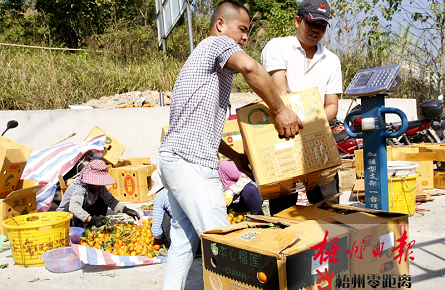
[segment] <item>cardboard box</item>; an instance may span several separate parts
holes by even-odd
[[[303,184],[308,189],[321,184],[314,183],[308,184],[309,174],[321,173],[325,169],[334,168],[338,171],[341,161],[317,88],[312,88],[300,92],[287,95],[282,97],[284,103],[295,111],[301,120],[304,127],[294,139],[280,139],[275,128],[274,119],[269,109],[264,102],[249,104],[237,110],[237,120],[243,139],[245,149],[254,173],[255,179],[263,199],[269,199],[282,195],[291,194],[293,190]],[[320,182],[327,181],[330,179],[320,179]]]
[[[150,165],[151,163],[150,157],[140,157],[138,158],[128,158],[119,160],[113,167],[120,167],[130,165]]]
[[[340,192],[346,191],[350,191],[353,189],[356,179],[356,173],[355,169],[351,169],[347,170],[341,170],[338,172],[339,176],[339,188]]]
[[[394,147],[388,147],[390,146],[386,147],[387,151],[387,160],[392,160],[390,161],[396,160],[398,160],[394,158],[400,153],[409,153],[414,154],[419,152],[419,147],[402,146]],[[354,151],[356,164],[356,174],[358,178],[363,178],[364,170],[364,164],[363,149],[358,150]]]
[[[423,149],[430,152],[422,152],[414,153],[400,152],[393,156],[393,160],[410,161],[418,163],[419,167],[415,170],[420,173],[419,181],[420,188],[425,189],[430,189],[434,188],[434,165],[435,151],[428,149]]]
[[[0,179],[0,198],[4,198],[13,191],[18,189],[18,185],[29,156],[32,150],[31,148],[6,138],[2,137],[0,139],[0,166],[1,170]]]
[[[227,120],[224,125],[222,136],[222,139],[235,151],[239,153],[244,153],[244,149],[243,142],[240,130],[238,124],[237,120]],[[219,153],[218,152],[218,156],[219,160],[229,160],[227,157]]]
[[[441,171],[436,171],[436,170],[433,172],[434,176],[434,188],[441,189],[445,189],[445,172]]]
[[[343,288],[353,288],[351,282],[353,277],[364,276],[363,287],[356,287],[367,289],[377,289],[368,285],[369,276],[374,275],[382,284],[382,280],[389,275],[396,277],[399,275],[409,275],[409,257],[406,262],[403,256],[400,260],[396,257],[399,253],[397,246],[401,246],[400,239],[406,235],[406,242],[410,244],[409,236],[408,219],[408,215],[399,213],[393,213],[349,206],[324,203],[320,203],[312,206],[303,207],[294,206],[275,215],[275,217],[282,219],[289,219],[295,221],[309,220],[321,216],[323,221],[331,223],[340,226],[349,231],[349,239],[348,250],[346,251],[349,261],[349,286],[342,278]],[[400,287],[397,289],[406,289],[409,287]]]
[[[94,136],[105,134],[106,138],[104,148],[102,159],[109,163],[113,165],[116,165],[124,152],[126,148],[126,146],[122,144],[118,141],[112,137],[96,126],[92,129],[92,130],[88,135],[85,140]]]
[[[38,190],[43,186],[41,185],[36,185],[34,180],[34,186],[17,190],[12,192],[5,198],[0,200],[0,234],[7,235],[7,230],[3,226],[3,222],[8,219],[17,216],[37,212],[36,194]]]
[[[331,224],[314,221],[307,221],[277,229],[269,229],[267,221],[257,221],[253,220],[208,231],[201,234],[202,241],[204,289],[322,289],[335,289],[335,275],[347,275],[349,271],[346,253],[348,241],[348,231],[341,227]],[[329,234],[326,238],[327,244],[325,250],[329,249],[334,244],[339,247],[333,256],[336,260],[332,260],[320,265],[319,255],[322,251],[315,248],[324,241],[326,232]],[[316,269],[323,273],[326,268],[329,274],[333,273],[331,287],[327,288],[328,284],[326,281],[318,281],[320,277]]]
[[[139,203],[153,200],[154,195],[147,196],[148,193],[152,186],[151,175],[156,169],[156,165],[130,165],[110,169],[110,174],[116,181],[116,183],[108,188],[111,194],[119,201]]]
[[[162,143],[163,139],[169,128],[169,126],[163,126],[162,129],[161,134],[160,143]]]

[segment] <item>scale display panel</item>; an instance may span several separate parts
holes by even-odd
[[[397,64],[388,66],[362,70],[356,73],[356,74],[345,92],[346,95],[353,96],[367,96],[389,92],[393,92],[397,88],[400,83],[400,78],[399,73],[401,66]]]

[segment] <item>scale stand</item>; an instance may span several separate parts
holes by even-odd
[[[369,69],[360,71],[356,74],[344,94],[349,96],[360,97],[361,101],[361,109],[351,112],[345,117],[344,124],[346,133],[353,138],[363,138],[364,173],[365,193],[365,204],[366,208],[389,211],[388,179],[386,141],[387,138],[395,138],[401,136],[406,130],[408,126],[408,121],[405,114],[400,109],[384,107],[385,97],[396,90],[400,84],[401,80],[399,73],[400,69],[400,65],[392,65],[388,66]],[[386,132],[386,125],[385,114],[396,114],[401,118],[402,125],[400,130],[392,133]],[[361,115],[362,119],[362,133],[353,133],[349,127],[351,117],[356,115]]]

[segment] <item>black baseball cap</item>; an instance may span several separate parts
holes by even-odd
[[[330,17],[330,7],[326,0],[304,0],[300,3],[297,15],[303,15],[303,17],[305,17],[307,21],[311,22],[319,20],[325,21],[330,25],[329,21]]]

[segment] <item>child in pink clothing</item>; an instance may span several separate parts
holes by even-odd
[[[226,205],[231,207],[237,212],[249,212],[253,215],[263,215],[262,204],[262,199],[256,186],[251,179],[239,171],[234,163],[230,161],[220,161],[218,171],[225,190]]]

